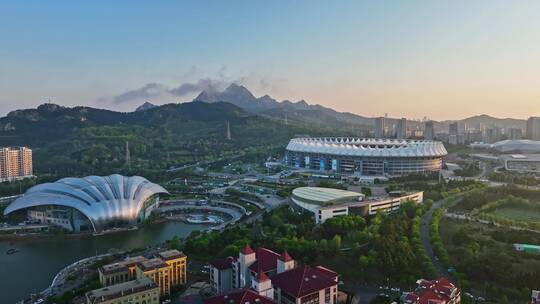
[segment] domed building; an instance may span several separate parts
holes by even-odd
[[[39,184],[27,190],[25,194],[10,204],[4,211],[5,216],[15,213],[26,212],[29,220],[58,226],[73,232],[88,231],[99,232],[113,228],[133,226],[147,218],[153,209],[159,205],[159,195],[169,193],[164,188],[139,176],[128,177],[116,174],[108,176],[89,176],[81,178],[64,178],[52,183]]]

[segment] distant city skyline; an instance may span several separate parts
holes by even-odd
[[[129,112],[146,101],[158,104],[189,101],[205,88],[220,89],[232,82],[244,85],[257,96],[268,94],[278,100],[299,100],[369,117],[385,116],[419,119],[425,116],[435,120],[460,119],[480,114],[524,119],[540,115],[540,78],[536,75],[540,65],[540,21],[537,17],[540,2],[473,1],[419,2],[340,1],[338,5],[324,1],[294,2],[279,1],[268,3],[244,1],[192,1],[155,3],[138,1],[97,1],[82,3],[63,1],[47,2],[33,1],[21,3],[15,1],[1,4],[0,31],[3,41],[0,51],[0,117],[15,109],[34,107],[48,101],[67,106],[81,105]]]

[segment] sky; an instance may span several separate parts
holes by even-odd
[[[507,117],[524,118],[540,113],[540,1],[344,1],[204,1],[12,1],[0,0],[0,117],[15,109],[34,107],[48,101],[67,106],[82,105],[126,111],[130,111],[146,100],[157,104],[189,101],[204,88],[219,90],[233,82],[244,85],[257,96],[268,94],[277,99],[301,100],[367,116],[381,116],[441,119],[458,119],[479,114]]]

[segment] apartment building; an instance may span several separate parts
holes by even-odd
[[[0,182],[16,180],[33,176],[32,150],[26,147],[0,147]]]
[[[146,278],[152,279],[159,287],[160,295],[170,295],[172,287],[173,288],[187,283],[187,257],[181,252],[177,250],[168,250],[160,252],[154,257],[150,259],[142,256],[129,257],[122,261],[102,266],[98,269],[100,282],[102,286],[107,287],[137,279]]]
[[[148,278],[141,278],[110,286],[90,291],[85,294],[87,304],[106,304],[129,303],[152,304],[159,304],[159,288],[155,282]]]

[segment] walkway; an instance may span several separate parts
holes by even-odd
[[[441,201],[434,202],[429,210],[423,215],[421,219],[420,236],[424,249],[427,255],[431,260],[435,268],[437,277],[445,276],[451,279],[451,277],[447,269],[438,259],[435,254],[432,246],[430,240],[431,239],[430,235],[429,226],[431,222],[433,215],[434,211],[442,206],[445,200],[439,200]]]

